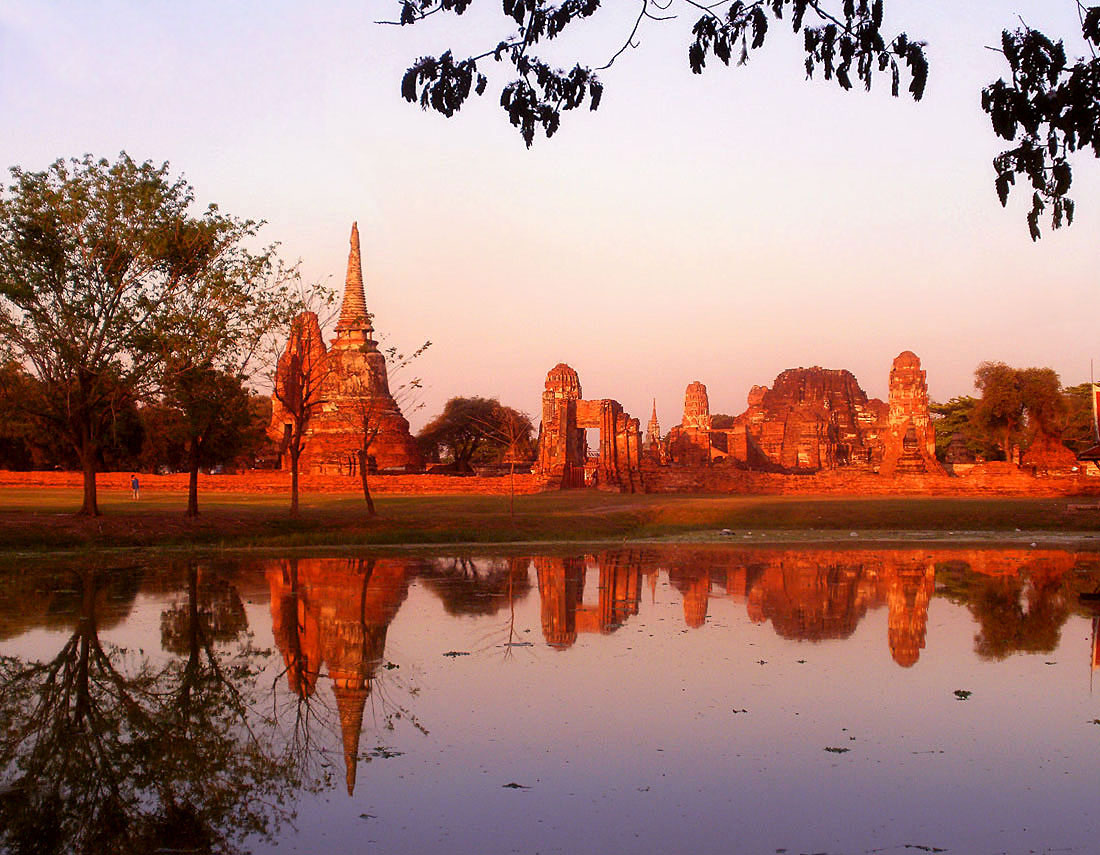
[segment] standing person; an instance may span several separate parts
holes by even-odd
[[[132,499],[137,500],[141,497],[139,495],[140,487],[139,480],[137,475],[133,473],[131,480]]]

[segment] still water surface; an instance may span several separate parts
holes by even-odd
[[[71,563],[0,573],[0,852],[184,851],[449,853],[788,852],[1093,852],[1100,829],[1100,681],[1093,687],[1100,564],[1095,555],[1043,550],[869,550],[646,548],[584,554],[308,557]]]

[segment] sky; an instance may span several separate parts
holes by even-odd
[[[496,102],[502,77],[489,62],[490,90],[450,120],[402,101],[401,74],[417,57],[450,49],[481,52],[508,34],[497,0],[477,0],[465,16],[440,15],[405,29],[374,22],[397,15],[391,0],[328,3],[0,0],[0,165],[42,170],[57,158],[93,155],[165,162],[226,213],[266,221],[261,235],[313,280],[342,288],[351,221],[359,221],[368,304],[385,344],[411,351],[428,339],[432,347],[393,383],[420,377],[425,388],[405,409],[415,431],[457,395],[493,397],[538,417],[545,373],[560,361],[576,369],[586,398],[613,398],[646,423],[654,398],[663,430],[679,422],[687,383],[706,383],[712,412],[741,413],[752,385],[770,385],[782,369],[811,365],[852,370],[869,395],[885,399],[891,361],[904,349],[920,355],[934,401],[972,393],[973,370],[984,359],[1055,368],[1066,385],[1085,381],[1100,350],[1094,339],[1100,247],[1100,163],[1088,156],[1074,160],[1075,223],[1034,243],[1027,237],[1025,193],[1015,194],[1003,211],[994,192],[991,158],[1002,149],[980,107],[980,89],[1007,72],[1003,57],[988,49],[1021,20],[1065,41],[1071,57],[1085,53],[1073,0],[887,0],[885,30],[925,40],[932,72],[923,102],[890,98],[885,77],[870,94],[804,78],[799,38],[778,27],[746,66],[691,75],[686,56],[693,14],[644,28],[634,48],[599,75],[606,89],[599,111],[564,114],[560,133],[527,149]],[[604,10],[546,53],[557,62],[603,65],[625,41],[638,6],[608,0]]]

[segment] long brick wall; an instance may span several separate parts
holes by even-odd
[[[959,477],[944,476],[900,475],[890,478],[863,472],[826,471],[810,475],[790,475],[745,471],[730,465],[674,466],[667,467],[645,466],[643,472],[646,493],[725,493],[771,495],[789,495],[962,496],[1045,496],[1100,495],[1100,478],[1074,474],[1036,476],[1009,464],[993,463],[975,467]]]
[[[704,493],[757,495],[992,496],[1100,496],[1100,478],[1074,474],[1036,476],[1003,462],[979,465],[958,476],[899,476],[888,478],[869,473],[832,471],[808,475],[789,475],[745,471],[730,465],[664,466],[646,465],[643,472],[646,493]],[[377,475],[370,479],[371,491],[378,495],[430,495],[434,494],[505,495],[511,490],[508,476]],[[200,492],[289,492],[290,474],[279,471],[259,471],[240,474],[199,475]],[[0,487],[34,487],[81,488],[83,476],[78,472],[14,472],[0,470]],[[361,487],[357,476],[327,475],[302,475],[299,483],[303,493],[360,493]],[[187,474],[160,475],[140,474],[142,490],[184,493],[188,482]],[[108,472],[97,475],[98,489],[129,491],[130,472]],[[530,494],[554,488],[531,473],[515,475],[515,493]]]
[[[442,475],[413,474],[409,475],[380,475],[372,477],[369,482],[372,493],[380,495],[421,494],[507,494],[511,491],[509,476],[494,477],[476,476],[462,477]],[[199,475],[199,492],[240,492],[273,493],[290,492],[290,474],[279,471],[259,471],[240,474]],[[43,487],[82,488],[82,474],[78,472],[14,472],[0,470],[0,487]],[[324,475],[302,475],[299,482],[302,493],[361,493],[359,476]],[[145,491],[186,492],[189,477],[185,474],[160,475],[139,474],[141,489]],[[97,474],[97,485],[100,490],[129,490],[131,472],[105,472]],[[515,493],[520,494],[539,492],[541,488],[532,474],[516,474],[515,479]]]

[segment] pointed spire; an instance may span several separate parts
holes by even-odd
[[[652,414],[647,427],[646,441],[650,444],[660,443],[660,428],[657,415],[655,398],[654,397]]]
[[[359,235],[357,223],[353,221],[350,238],[350,247],[344,293],[339,320],[336,327],[337,331],[357,329],[373,332],[371,321],[366,307],[365,294],[362,272]]]
[[[355,788],[360,737],[365,703],[370,689],[366,687],[355,688],[334,685],[333,689],[335,697],[340,721],[344,754],[347,795],[352,796]]]

